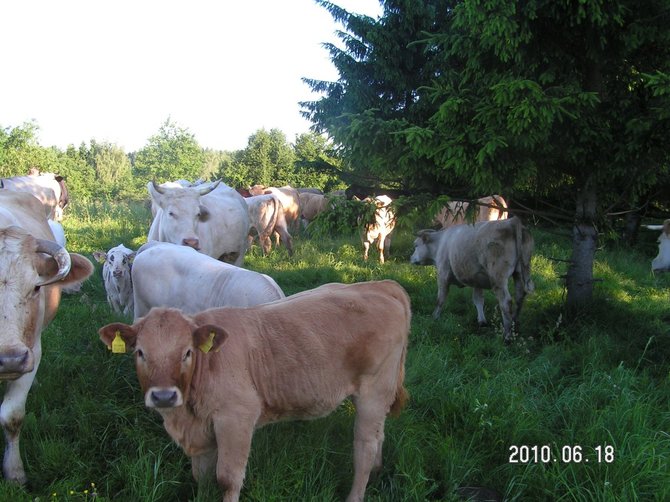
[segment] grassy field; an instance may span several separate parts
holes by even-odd
[[[247,256],[246,267],[271,275],[288,295],[329,282],[352,282],[391,278],[403,285],[412,297],[413,315],[405,381],[412,399],[400,417],[387,420],[383,471],[371,480],[366,494],[369,501],[459,500],[455,489],[466,486],[487,487],[510,501],[670,501],[670,277],[653,277],[649,271],[656,235],[648,235],[636,250],[605,247],[597,253],[596,275],[600,279],[594,303],[569,326],[564,320],[562,305],[565,292],[560,280],[569,254],[569,241],[551,232],[532,229],[537,243],[532,269],[537,291],[528,298],[521,320],[521,336],[509,347],[502,343],[500,318],[490,292],[485,301],[491,328],[478,328],[470,289],[452,290],[441,319],[431,319],[436,293],[435,268],[409,265],[413,236],[407,229],[396,232],[390,260],[381,267],[375,258],[363,263],[361,246],[355,235],[323,239],[295,238],[295,255],[290,259],[283,248],[264,258],[256,245]],[[44,355],[36,383],[29,396],[21,441],[29,484],[22,489],[0,481],[0,500],[24,501],[45,500],[180,501],[219,501],[221,495],[216,485],[197,486],[191,476],[189,461],[164,431],[158,414],[144,408],[130,355],[112,355],[97,338],[98,327],[125,318],[112,313],[106,302],[99,266],[79,294],[64,297],[57,318],[43,335]],[[242,499],[254,501],[324,501],[344,499],[351,487],[353,407],[347,402],[328,418],[269,426],[255,433]],[[96,204],[74,206],[64,222],[70,250],[86,254],[122,243],[135,249],[144,242],[150,213],[142,206]]]

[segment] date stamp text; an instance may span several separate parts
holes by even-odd
[[[592,447],[587,447],[579,445],[571,445],[557,446],[553,447],[549,445],[510,445],[509,452],[508,462],[513,464],[546,463],[573,463],[577,464],[582,463],[604,463],[609,464],[614,462],[615,458],[615,450],[614,446],[605,444]]]

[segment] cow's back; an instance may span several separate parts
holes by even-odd
[[[132,276],[136,319],[143,316],[153,307],[161,306],[178,308],[187,313],[196,313],[209,308],[225,306],[249,306],[276,300],[285,296],[274,280],[265,275],[221,262],[185,246],[157,242],[140,249],[133,263]]]
[[[386,372],[391,360],[393,378],[397,379],[404,359],[411,316],[409,297],[402,287],[392,280],[347,285],[330,284],[268,304],[242,309],[213,309],[196,315],[197,324],[210,323],[224,328],[230,335],[216,363],[210,362],[211,371],[246,371],[254,395],[246,397],[262,402],[263,412],[259,424],[286,418],[312,418],[326,414],[347,396],[356,394],[373,380],[380,377],[380,371]],[[208,381],[197,384],[210,395],[240,392],[238,388],[223,388],[226,384],[219,379],[213,388]],[[398,381],[388,382],[388,390],[395,393]]]
[[[36,198],[28,192],[5,190],[0,190],[0,209],[3,209],[3,216],[0,222],[0,226],[7,226],[13,224],[21,227],[36,238],[45,239],[55,241],[55,238],[46,218],[43,204]]]
[[[54,188],[38,181],[38,176],[19,176],[15,177],[2,179],[2,188],[11,191],[30,194],[41,203],[42,213],[48,218],[54,219],[56,215],[56,207],[58,203],[58,198]],[[58,189],[60,195],[60,189],[58,185],[54,180]]]
[[[438,271],[444,273],[444,267],[450,270],[460,284],[488,289],[495,283],[508,280],[523,253],[529,262],[532,251],[532,238],[516,217],[511,219],[480,222],[473,224],[454,225],[442,231],[435,261]],[[522,243],[517,242],[517,225],[523,239]]]

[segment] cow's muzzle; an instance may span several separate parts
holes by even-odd
[[[24,374],[31,372],[34,368],[34,357],[32,351],[26,347],[25,347],[0,352],[0,380],[13,380],[18,378]]]
[[[157,387],[152,387],[147,391],[145,398],[145,403],[147,407],[164,408],[171,408],[179,406],[183,404],[183,401],[181,393],[176,387],[161,388]]]
[[[195,238],[186,238],[182,240],[182,245],[190,247],[196,250],[200,249],[199,243],[199,239]]]

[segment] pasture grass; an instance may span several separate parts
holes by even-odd
[[[568,323],[562,307],[565,294],[561,281],[570,252],[568,239],[535,228],[536,252],[532,262],[536,292],[527,299],[521,322],[521,333],[510,347],[503,344],[500,319],[492,294],[486,295],[486,311],[491,327],[478,328],[470,289],[452,289],[440,320],[431,317],[436,295],[435,268],[410,266],[413,236],[405,229],[395,236],[390,260],[381,266],[374,255],[365,263],[356,234],[327,238],[297,234],[293,258],[282,247],[265,258],[255,245],[247,256],[246,267],[271,275],[288,295],[329,282],[354,282],[390,278],[402,284],[411,296],[413,316],[405,382],[412,398],[400,417],[387,419],[383,470],[371,478],[366,495],[369,501],[457,501],[457,487],[484,487],[497,492],[509,501],[601,501],[670,500],[670,276],[653,277],[648,270],[653,250],[646,242],[634,250],[607,246],[598,252],[595,273],[599,280],[593,303]],[[43,335],[44,357],[28,401],[21,442],[29,484],[22,488],[0,481],[0,500],[33,501],[218,501],[222,495],[214,482],[194,483],[187,458],[163,430],[159,415],[144,408],[130,355],[113,356],[98,339],[97,329],[110,322],[130,320],[113,313],[106,302],[99,263],[94,274],[78,293],[64,296],[57,318]],[[332,501],[345,499],[352,480],[353,405],[347,402],[326,419],[270,425],[255,433],[242,498],[253,501]],[[134,249],[143,243],[150,221],[148,209],[140,203],[114,204],[95,202],[74,206],[64,222],[70,250],[87,255],[123,243]],[[512,446],[550,446],[551,461],[509,462]],[[613,461],[598,460],[595,448],[613,447]]]

